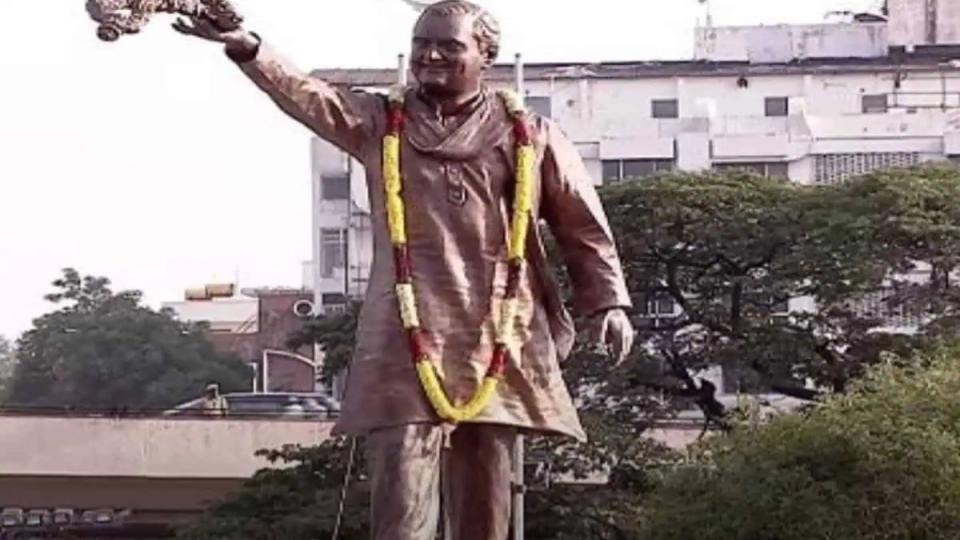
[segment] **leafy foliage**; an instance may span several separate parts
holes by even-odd
[[[344,513],[338,536],[343,540],[365,540],[369,537],[368,518],[367,514],[369,491],[363,475],[364,465],[362,448],[352,449],[347,439],[334,439],[312,448],[292,446],[261,453],[277,467],[259,471],[236,496],[213,507],[200,522],[180,532],[179,537],[188,540],[223,540],[241,538],[248,540],[305,540],[331,537],[336,525],[341,493],[351,453],[358,459],[352,466],[351,485],[344,503]]]
[[[353,355],[356,343],[357,324],[362,303],[358,302],[351,302],[345,312],[331,315],[322,315],[305,321],[301,329],[291,334],[287,342],[288,347],[295,350],[304,346],[318,344],[324,355],[324,361],[320,379],[329,386],[335,377],[348,367]]]
[[[719,365],[738,376],[725,391],[771,390],[807,399],[819,395],[805,386],[811,380],[819,390],[841,392],[886,350],[908,351],[936,332],[937,322],[956,316],[957,297],[950,279],[960,252],[960,176],[955,168],[922,167],[917,169],[879,172],[839,186],[805,186],[738,173],[696,175],[679,173],[641,182],[624,183],[603,194],[636,305],[635,317],[662,368],[663,377],[651,380],[645,375],[636,377],[645,387],[696,400],[707,415],[722,418],[726,411],[710,395],[716,393],[695,375],[708,366]],[[888,332],[886,317],[895,314],[911,315],[929,331],[913,336]],[[877,297],[880,308],[870,313],[852,308],[868,296]],[[651,309],[664,302],[677,305],[676,316],[660,316]],[[792,298],[791,314],[785,310]]]
[[[844,395],[836,395],[808,414],[782,417],[756,430],[746,430],[708,444],[697,460],[667,476],[661,488],[648,498],[643,515],[642,539],[675,540],[694,538],[705,540],[752,540],[849,539],[956,538],[960,533],[960,405],[955,398],[960,388],[960,347],[954,346],[921,356],[911,363],[898,358],[874,367]]]
[[[0,338],[0,403],[2,403],[9,381],[13,374],[16,363],[16,355],[12,343],[1,335]]]
[[[555,484],[550,490],[528,494],[528,539],[648,539],[941,538],[931,530],[954,532],[952,520],[936,513],[953,503],[952,480],[933,478],[954,468],[952,457],[935,473],[935,461],[954,447],[939,447],[936,432],[898,443],[896,432],[912,437],[928,404],[905,401],[885,410],[886,377],[920,391],[911,374],[918,364],[908,359],[931,343],[957,334],[957,300],[951,280],[960,248],[960,177],[955,169],[928,167],[878,173],[840,186],[801,186],[736,172],[721,174],[675,174],[611,187],[602,194],[636,305],[631,315],[640,330],[640,344],[625,364],[615,368],[601,355],[581,346],[562,368],[591,441],[584,445],[556,439],[534,439],[531,454],[549,457],[557,478],[599,481],[602,485]],[[718,399],[719,389],[699,375],[714,364],[736,374],[736,390],[778,392],[808,399],[827,399],[826,405],[809,417],[788,417],[758,431],[735,429],[737,418]],[[643,436],[658,420],[697,406],[713,425],[734,433],[690,463]],[[292,338],[292,345],[320,342],[332,367],[327,376],[347,365],[353,352],[357,306],[345,315],[315,320]],[[260,523],[287,523],[298,512],[281,489],[250,485],[278,498],[258,500],[266,508],[282,508],[284,512]],[[335,506],[329,498],[322,504],[310,499],[300,514],[318,522],[302,534],[328,530]],[[923,324],[913,336],[888,332],[883,317],[892,313],[916,314]],[[871,505],[888,510],[887,537],[864,534]],[[236,518],[235,527],[246,527],[260,515],[252,506],[214,510]],[[867,294],[880,294],[882,310],[871,313],[851,308]],[[667,300],[681,307],[672,314],[657,313],[657,303]],[[917,515],[898,528],[890,520],[915,510]],[[800,298],[802,310],[787,314],[783,303]],[[311,462],[314,467],[342,466],[331,457]],[[899,489],[914,501],[891,507]],[[327,441],[317,452],[343,447],[343,441]],[[934,372],[948,373],[949,361],[939,360]],[[640,521],[637,516],[650,499],[656,502]],[[899,465],[890,459],[905,453],[913,456]],[[883,363],[896,352],[898,368]],[[736,517],[728,525],[718,507]],[[361,497],[347,506],[367,508]],[[925,479],[910,481],[913,473],[926,473]],[[239,528],[255,539],[257,530]],[[869,415],[885,409],[883,418]]]
[[[9,384],[7,400],[10,404],[23,407],[67,407],[85,409],[142,410],[163,409],[197,396],[208,382],[218,382],[225,391],[246,388],[252,375],[248,367],[238,359],[218,353],[205,338],[202,326],[180,324],[168,313],[155,311],[140,305],[141,293],[136,291],[112,292],[107,278],[80,275],[76,270],[68,269],[53,284],[56,290],[46,298],[59,308],[35,320],[33,327],[22,336],[17,345],[17,364]]]

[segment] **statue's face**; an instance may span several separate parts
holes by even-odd
[[[426,15],[414,29],[411,59],[411,70],[425,93],[441,96],[453,96],[475,91],[478,87],[485,70],[489,67],[490,62],[482,50],[474,32],[474,17],[467,15]]]

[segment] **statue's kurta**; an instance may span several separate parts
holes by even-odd
[[[456,115],[443,117],[411,89],[407,95],[401,159],[411,260],[420,316],[447,393],[458,404],[468,400],[482,380],[493,348],[497,307],[507,284],[506,246],[515,173],[514,142],[511,120],[501,100],[487,89]],[[386,100],[380,95],[352,92],[304,75],[263,45],[256,59],[240,67],[286,111],[321,137],[355,157],[365,166],[371,203],[374,252],[369,286],[360,319],[357,351],[351,369],[337,433],[364,434],[376,429],[416,423],[434,423],[439,420],[424,396],[412,364],[395,297],[393,259],[384,205],[382,167],[382,139],[385,133]],[[613,238],[592,182],[575,147],[553,122],[537,117],[533,122],[538,174],[534,196],[534,216],[548,225],[562,250],[573,285],[575,310],[583,316],[630,304]],[[491,404],[474,422],[506,425],[585,438],[561,374],[558,362],[569,353],[573,335],[572,319],[562,305],[545,259],[542,237],[535,229],[528,242],[528,265],[521,287],[517,333],[522,343],[513,350],[505,378]]]

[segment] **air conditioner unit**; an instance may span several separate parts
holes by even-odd
[[[51,522],[51,514],[49,510],[41,509],[35,509],[27,512],[24,522],[27,527],[40,527]]]
[[[53,511],[52,518],[52,522],[57,525],[64,525],[72,523],[74,520],[74,512],[72,509],[62,508],[58,508]]]
[[[114,522],[115,518],[114,510],[110,509],[98,509],[94,510],[88,510],[82,513],[82,521],[91,524],[106,524]]]
[[[17,508],[4,508],[0,513],[0,526],[5,527],[14,527],[22,524],[24,520],[24,510]]]

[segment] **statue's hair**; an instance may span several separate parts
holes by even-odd
[[[422,13],[417,24],[429,15],[449,16],[454,15],[466,15],[474,17],[474,34],[482,50],[492,62],[497,59],[500,50],[501,30],[499,22],[491,13],[484,8],[466,0],[443,0],[427,7]]]

